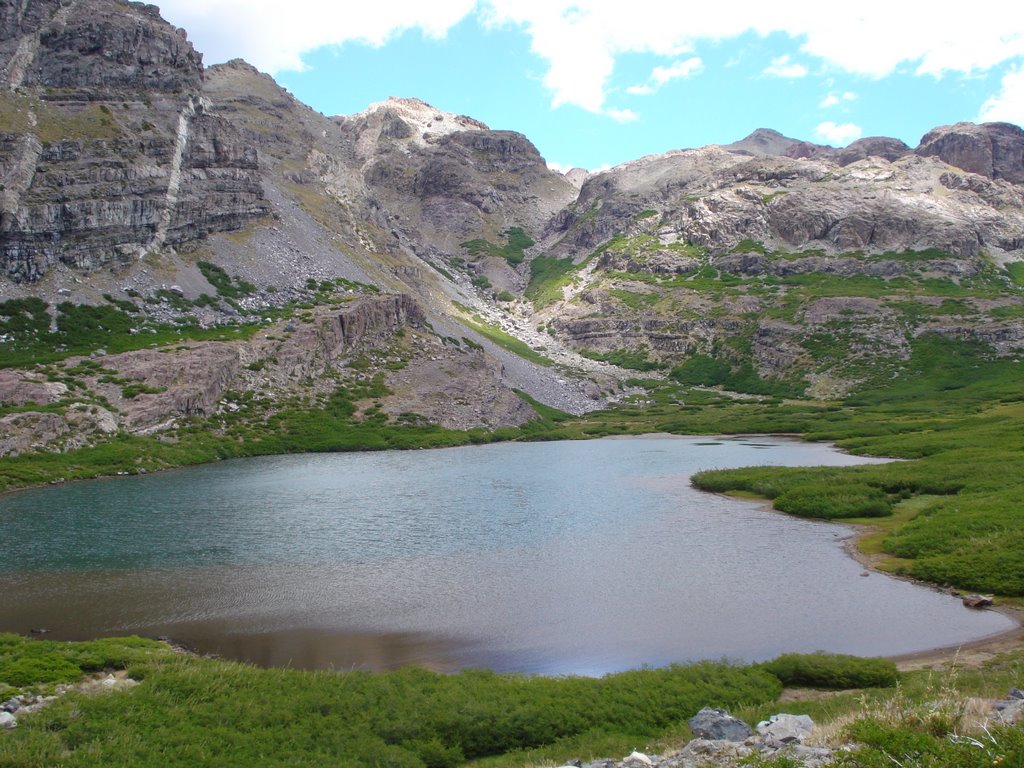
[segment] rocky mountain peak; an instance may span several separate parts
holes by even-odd
[[[591,174],[588,170],[578,167],[574,167],[563,173],[564,178],[577,189],[581,189],[584,184]]]
[[[413,98],[390,97],[384,101],[371,104],[365,111],[349,116],[338,116],[333,119],[344,128],[355,131],[360,137],[357,143],[361,154],[367,155],[372,153],[372,148],[382,141],[398,142],[422,147],[436,143],[445,136],[465,131],[488,131],[489,127],[485,123],[464,115],[457,115],[440,110],[421,100]]]
[[[1015,125],[1000,122],[979,124],[962,122],[951,125],[938,127],[925,134],[915,152],[922,156],[937,156],[945,162],[963,170],[995,179],[1003,179],[1012,183],[1024,183],[1024,130]]]
[[[834,154],[833,148],[790,138],[773,129],[759,128],[754,131],[745,138],[727,145],[722,145],[722,148],[734,153],[750,155],[756,157],[780,156],[794,158],[817,158]]]

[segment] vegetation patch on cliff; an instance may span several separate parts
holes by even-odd
[[[522,263],[526,257],[524,251],[535,244],[534,240],[529,237],[521,227],[511,227],[501,233],[506,239],[506,244],[498,245],[482,238],[478,238],[461,243],[461,247],[471,256],[489,255],[505,259],[510,266],[515,267]]]

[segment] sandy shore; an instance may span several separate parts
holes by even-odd
[[[995,610],[1012,619],[1017,626],[1009,630],[984,638],[953,646],[949,646],[888,657],[894,660],[901,672],[934,667],[955,662],[961,666],[978,667],[999,654],[1024,648],[1024,608],[998,604],[984,610]],[[836,521],[855,529],[855,534],[844,541],[844,549],[850,556],[867,569],[888,576],[912,582],[921,586],[942,591],[936,584],[878,570],[877,566],[886,556],[862,553],[858,545],[863,538],[875,532],[875,526]],[[949,594],[962,594],[958,591]]]

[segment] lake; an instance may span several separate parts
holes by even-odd
[[[0,496],[0,555],[3,567],[0,630],[22,632],[41,627],[60,640],[131,634],[169,637],[194,649],[271,666],[386,669],[410,663],[445,671],[469,666],[550,674],[591,674],[698,659],[762,660],[788,651],[893,655],[968,642],[1015,626],[999,613],[966,609],[952,596],[864,570],[842,550],[850,528],[788,517],[756,504],[700,492],[690,487],[689,476],[700,469],[754,465],[847,465],[867,462],[824,445],[779,438],[689,438],[650,436],[641,438],[541,443],[510,443],[440,450],[284,456],[237,460],[156,474],[41,488]]]

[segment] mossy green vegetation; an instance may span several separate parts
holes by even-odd
[[[548,358],[519,339],[513,336],[495,325],[488,322],[478,315],[474,315],[470,317],[463,317],[462,322],[495,344],[525,359],[538,364],[549,367],[554,365],[553,361]],[[469,312],[468,308],[460,307],[461,311]]]
[[[197,266],[205,278],[215,289],[220,296],[235,299],[250,295],[256,292],[255,286],[237,276],[232,277],[222,268],[210,262],[201,260],[197,262]],[[316,289],[317,285],[314,280],[312,288]]]
[[[510,266],[515,267],[522,263],[526,257],[524,251],[535,244],[534,240],[529,237],[521,227],[511,227],[501,233],[506,240],[505,245],[498,245],[482,238],[478,238],[461,243],[461,247],[471,256],[489,255],[505,259]]]
[[[0,633],[0,693],[48,684],[76,682],[86,673],[115,669],[123,669],[130,663],[143,660],[152,654],[166,655],[169,649],[158,641],[134,637],[96,640],[85,643],[71,643],[43,640],[32,640],[10,633]]]
[[[838,690],[886,687],[895,686],[899,680],[896,664],[891,660],[879,658],[865,658],[840,654],[815,653],[811,654],[785,654],[762,665],[763,669],[778,678],[787,686],[816,688]]]
[[[670,373],[671,378],[681,384],[695,386],[722,387],[728,390],[741,393],[782,397],[797,397],[803,394],[804,385],[798,382],[781,379],[767,379],[760,376],[749,361],[734,363],[725,357],[715,357],[699,354],[691,357],[683,363],[673,368]]]
[[[142,684],[128,692],[92,695],[68,694],[42,712],[22,718],[17,729],[0,740],[0,764],[85,766],[304,765],[388,765],[412,768],[445,768],[476,758],[550,745],[599,733],[623,745],[657,738],[705,705],[752,706],[775,700],[782,688],[777,678],[758,668],[709,663],[630,671],[597,678],[506,675],[475,669],[447,676],[415,668],[383,673],[353,672],[333,673],[257,668],[242,664],[182,656],[157,643],[135,639],[68,644],[32,641],[0,634],[0,662],[27,672],[35,668],[54,682],[75,680],[83,671],[123,668]]]
[[[79,305],[64,301],[55,307],[52,332],[50,306],[37,297],[0,302],[0,368],[21,367],[51,363],[76,355],[86,355],[100,349],[116,353],[151,347],[160,347],[186,340],[225,340],[249,338],[263,324],[254,322],[204,328],[187,319],[177,324],[147,322],[126,308],[127,301],[96,305]],[[263,314],[272,318],[287,314],[286,310],[266,310]]]
[[[1006,269],[1014,283],[1018,286],[1024,287],[1024,260],[1007,264]]]
[[[530,261],[530,280],[525,291],[525,296],[532,301],[536,309],[540,309],[562,299],[564,287],[570,284],[577,268],[573,263],[572,257],[558,258],[539,256]]]

